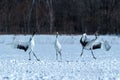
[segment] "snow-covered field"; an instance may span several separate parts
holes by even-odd
[[[28,60],[28,52],[25,52],[21,50],[15,49],[8,45],[6,45],[12,42],[13,35],[0,35],[0,80],[120,80],[120,38],[119,36],[111,35],[107,35],[101,36],[98,38],[108,41],[112,47],[111,47],[110,51],[106,51],[102,49],[95,50],[94,53],[94,54],[97,59],[95,60],[93,59],[90,51],[85,50],[83,56],[81,57],[79,59],[79,55],[81,54],[81,50],[82,48],[79,42],[81,35],[63,35],[59,36],[59,40],[62,46],[62,53],[63,59],[61,62],[55,60],[55,51],[54,47],[55,35],[35,35],[35,46],[34,51],[36,54],[40,59],[40,61],[36,61],[36,60],[33,56],[31,61]],[[27,36],[22,35],[18,35],[16,36],[18,40],[26,41],[29,39],[30,35],[25,35]],[[87,36],[90,38],[94,38],[95,37],[91,35]]]

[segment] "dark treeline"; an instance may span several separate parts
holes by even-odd
[[[1,35],[3,33],[23,34],[27,34],[31,33],[36,30],[38,34],[39,33],[53,33],[57,31],[61,33],[74,34],[79,34],[85,32],[91,34],[96,32],[97,31],[101,34],[119,34],[120,32],[120,0],[0,0],[0,31]]]

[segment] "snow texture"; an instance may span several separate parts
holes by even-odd
[[[103,35],[99,36],[99,39],[105,41],[106,39],[111,46],[111,47],[110,51],[106,51],[103,49],[94,50],[94,54],[97,59],[95,61],[92,57],[92,55],[90,51],[89,50],[85,50],[82,57],[78,57],[80,56],[82,47],[79,41],[81,36],[82,35],[61,35],[59,36],[59,40],[62,46],[62,57],[63,57],[62,61],[56,61],[56,57],[55,59],[56,54],[54,46],[54,42],[56,37],[55,35],[35,35],[34,40],[35,38],[35,44],[34,51],[36,54],[39,59],[40,57],[40,61],[36,61],[36,60],[32,55],[32,59],[30,62],[28,59],[28,52],[29,51],[25,52],[21,50],[15,49],[8,45],[6,44],[12,43],[12,39],[14,35],[0,35],[0,80],[120,80],[120,37],[115,35]],[[31,35],[18,35],[17,34],[16,39],[23,41],[28,41],[30,36]],[[87,36],[90,38],[94,38],[94,36],[90,35]]]

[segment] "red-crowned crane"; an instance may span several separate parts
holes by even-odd
[[[58,55],[60,55],[60,59],[62,60],[62,56],[61,49],[62,51],[61,45],[58,39],[59,33],[57,31],[56,35],[55,44],[56,56],[56,60],[58,60]]]
[[[99,41],[98,38],[98,34],[96,32],[95,37],[95,39],[90,40],[89,38],[88,40],[86,33],[84,33],[80,39],[80,42],[82,46],[82,51],[80,56],[84,55],[83,54],[83,51],[84,49],[89,50],[91,50],[92,55],[95,60],[96,58],[93,53],[93,50],[102,48],[103,47],[104,47],[106,51],[110,50],[111,46],[109,45],[107,41],[101,41],[103,40]]]
[[[32,52],[37,61],[40,61],[37,57],[33,50],[33,49],[35,45],[34,39],[35,31],[30,38],[29,41],[25,42],[18,41],[13,44],[14,46],[14,48],[20,49],[25,51],[26,52],[28,50],[30,50],[29,55],[29,60],[31,60],[31,54]]]

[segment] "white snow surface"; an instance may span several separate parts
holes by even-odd
[[[7,44],[11,43],[14,35],[0,35],[0,80],[120,80],[120,37],[115,35],[103,35],[99,36],[100,40],[107,40],[111,46],[111,47],[110,51],[106,51],[102,49],[100,49],[94,50],[94,54],[97,59],[96,60],[92,58],[92,56],[91,51],[85,49],[82,57],[78,57],[80,56],[82,47],[79,41],[81,36],[82,35],[61,35],[59,36],[59,40],[62,46],[62,56],[63,60],[61,61],[56,61],[56,57],[55,59],[56,54],[54,46],[54,42],[56,37],[55,35],[35,35],[34,40],[35,38],[35,44],[34,51],[39,59],[41,60],[39,61],[37,61],[32,55],[32,58],[30,62],[28,59],[28,52],[30,51],[25,52],[21,50],[15,49],[8,45]],[[16,39],[23,41],[28,41],[30,36],[31,35],[18,35],[17,34]],[[88,35],[89,38],[94,38],[94,35]]]

